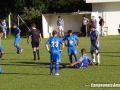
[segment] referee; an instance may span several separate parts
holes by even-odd
[[[32,60],[36,60],[36,53],[38,56],[38,60],[40,60],[39,49],[39,42],[41,45],[42,41],[42,38],[40,30],[39,31],[36,27],[36,24],[32,23],[34,24],[31,24],[31,32],[30,30],[27,41],[28,44],[31,37],[31,44],[33,49],[33,53],[34,59]]]

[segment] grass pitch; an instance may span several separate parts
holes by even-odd
[[[41,60],[34,61],[32,60],[33,58],[31,45],[26,43],[26,38],[21,38],[20,46],[24,49],[22,53],[20,54],[16,54],[16,50],[14,46],[13,45],[13,39],[8,39],[6,40],[2,39],[2,45],[4,52],[3,60],[0,63],[4,72],[0,74],[0,90],[120,90],[120,88],[95,88],[91,87],[91,83],[98,84],[114,84],[112,83],[120,84],[120,71],[119,73],[120,65],[120,36],[109,36],[105,37],[100,37],[100,52],[101,64],[95,69],[91,66],[90,66],[86,69],[65,69],[60,66],[61,68],[59,71],[60,76],[50,76],[49,73],[49,54],[46,50],[45,47],[45,43],[48,39],[43,39],[43,43],[39,46],[40,52]],[[78,58],[80,55],[80,50],[83,48],[87,49],[86,50],[88,55],[90,55],[89,51],[90,45],[90,41],[89,37],[83,38],[85,37],[80,37],[80,44],[78,48]],[[62,53],[62,63],[69,64],[69,62],[66,47]],[[75,61],[74,59],[73,57],[73,61]]]

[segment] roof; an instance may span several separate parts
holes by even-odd
[[[86,3],[99,3],[112,2],[120,2],[120,0],[86,0]]]

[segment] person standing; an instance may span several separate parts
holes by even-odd
[[[57,26],[58,26],[59,33],[60,37],[64,37],[64,20],[60,17],[62,16],[58,16]]]
[[[83,15],[82,24],[82,32],[85,38],[87,35],[87,24],[89,23],[89,19],[85,17],[87,16]]]
[[[76,63],[78,61],[77,52],[77,48],[80,42],[79,37],[78,39],[77,35],[73,34],[72,31],[73,30],[68,30],[68,35],[66,35],[63,39],[64,42],[66,47],[68,48],[68,52],[69,58],[70,63],[72,63],[72,55],[74,55]],[[67,39],[67,45],[65,42]],[[76,42],[77,40],[77,44]]]
[[[55,62],[55,75],[59,75],[58,71],[59,69],[59,64],[61,61],[61,52],[62,52],[64,48],[64,44],[62,40],[62,39],[57,36],[57,32],[55,29],[52,33],[53,36],[49,38],[47,42],[46,41],[46,45],[45,45],[47,50],[50,54],[50,75],[52,75],[53,71],[53,65]],[[60,49],[60,45],[62,44],[62,46]],[[49,47],[50,44],[50,49]]]
[[[6,24],[6,20],[4,19],[1,24],[2,30],[3,30],[4,38],[6,39],[7,28]]]
[[[94,25],[97,29],[97,19],[96,21],[95,16],[92,16],[90,22],[90,27]],[[89,34],[91,33],[90,31]]]
[[[23,50],[19,45],[20,41],[20,35],[21,31],[19,27],[15,24],[14,23],[13,27],[15,30],[15,35],[14,46],[15,46],[17,50],[17,54],[21,53]]]
[[[105,33],[103,27],[105,22],[104,21],[102,17],[100,16],[99,15],[99,20],[100,30],[101,34],[100,32],[101,36],[105,36]]]
[[[28,44],[31,37],[31,44],[33,49],[33,53],[34,59],[32,60],[36,60],[36,53],[38,57],[38,60],[40,60],[39,49],[39,43],[42,44],[42,38],[40,30],[39,31],[36,27],[36,24],[32,23],[31,26],[31,32],[30,30],[27,41]]]
[[[100,64],[100,60],[99,47],[99,34],[97,30],[94,28],[97,28],[93,25],[90,27],[91,31],[90,37],[91,45],[90,50],[92,57],[93,62],[96,63],[97,66],[98,65]],[[96,54],[98,60],[97,63],[96,62],[95,57]]]

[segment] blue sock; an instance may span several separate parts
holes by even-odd
[[[55,73],[58,73],[59,67],[59,63],[56,63],[55,69]]]
[[[78,61],[78,57],[76,55],[75,59],[76,63]]]
[[[72,63],[72,55],[70,55],[69,58],[70,63]]]
[[[52,73],[53,69],[53,63],[50,63],[50,73]]]
[[[20,46],[18,46],[16,45],[17,50],[21,50]]]

